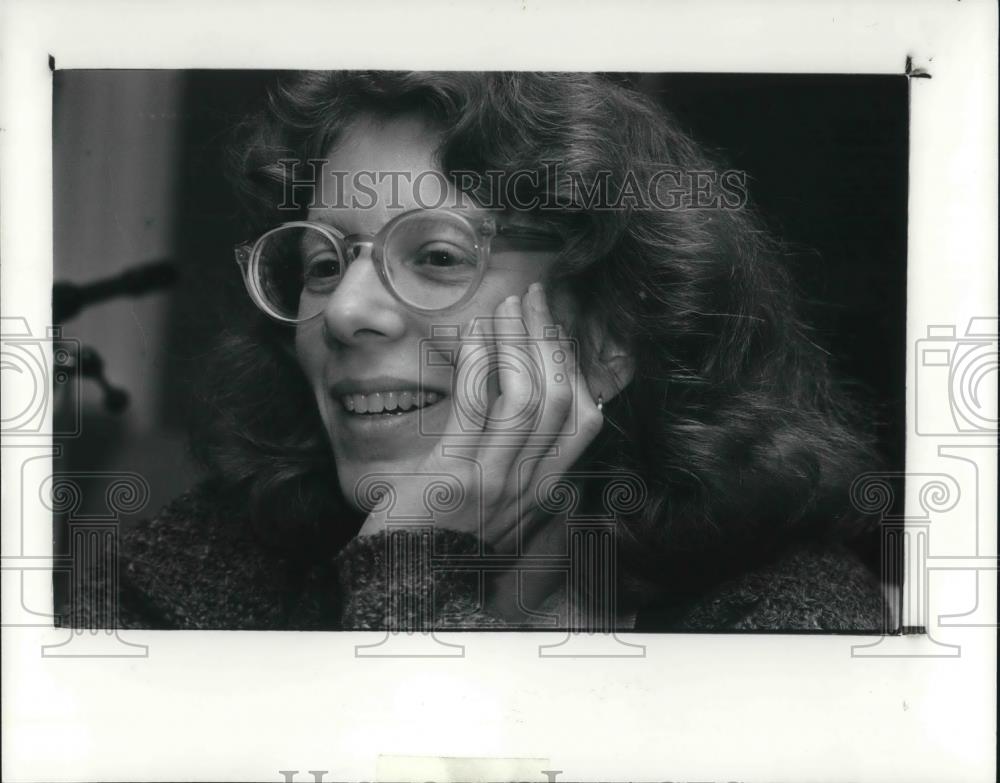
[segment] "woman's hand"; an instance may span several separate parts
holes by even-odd
[[[426,481],[388,478],[393,497],[384,497],[368,517],[358,535],[379,533],[390,518],[398,516],[425,517],[431,504],[435,526],[467,532],[482,538],[498,552],[514,552],[516,537],[520,532],[521,552],[546,515],[537,505],[541,482],[567,472],[600,431],[604,420],[579,369],[574,345],[552,316],[541,285],[536,283],[521,297],[511,296],[496,307],[490,335],[463,339],[457,361],[450,415],[442,436],[417,471]],[[459,377],[477,377],[474,371],[459,373],[457,368],[492,361],[488,374],[498,379],[498,392],[477,404],[478,394],[465,394]],[[478,425],[470,433],[470,420]],[[490,350],[483,352],[485,339]]]

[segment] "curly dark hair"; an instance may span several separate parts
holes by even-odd
[[[866,522],[851,510],[847,489],[855,476],[873,466],[872,442],[831,375],[826,356],[797,313],[797,295],[784,261],[786,251],[751,209],[598,209],[570,182],[541,176],[537,186],[523,178],[520,201],[544,195],[564,208],[542,216],[567,239],[555,279],[589,316],[598,319],[635,359],[635,376],[626,389],[605,408],[607,426],[583,459],[591,466],[640,474],[649,489],[648,503],[620,522],[620,563],[626,586],[634,595],[693,592],[799,538],[850,537]],[[360,112],[381,117],[416,112],[441,131],[439,158],[442,172],[543,171],[552,159],[592,180],[610,171],[610,187],[622,187],[628,172],[644,182],[657,170],[717,171],[722,169],[666,112],[620,77],[585,73],[485,73],[303,72],[280,77],[262,110],[243,125],[229,161],[249,230],[259,231],[291,218],[275,208],[283,196],[283,160],[321,159]],[[208,385],[200,451],[219,479],[248,510],[257,528],[306,549],[336,547],[354,535],[361,520],[339,495],[334,462],[311,394],[293,356],[290,330],[254,312],[245,326],[227,335],[218,355],[221,382]],[[454,180],[475,198],[479,186]]]

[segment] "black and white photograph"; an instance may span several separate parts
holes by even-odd
[[[907,779],[989,780],[996,678],[980,668],[996,642],[996,193],[996,67],[972,77],[954,66],[997,50],[995,29],[959,54],[958,33],[997,13],[983,2],[952,10],[928,2],[919,25],[875,4],[845,4],[856,16],[794,10],[808,33],[771,32],[795,51],[768,59],[746,25],[780,15],[760,3],[717,24],[745,56],[691,45],[661,54],[634,7],[606,24],[636,33],[631,57],[532,55],[558,5],[456,14],[452,33],[421,17],[409,33],[397,14],[381,42],[376,9],[351,8],[352,23],[301,49],[266,37],[276,26],[238,19],[214,60],[206,50],[222,8],[143,51],[136,40],[98,50],[68,40],[66,19],[6,50],[28,79],[5,97],[3,306],[4,644],[57,701],[4,733],[14,779],[535,780],[901,780],[877,747],[907,747]],[[417,43],[476,51],[460,30],[517,41],[506,56],[485,42],[481,57],[423,53]],[[678,6],[647,15],[708,40],[704,13]],[[69,754],[47,763],[35,753],[50,708]],[[141,714],[180,750],[138,757]],[[567,23],[585,42],[599,36],[601,14],[591,8]],[[792,723],[797,744],[765,754],[765,734]],[[11,4],[16,30],[52,14]],[[174,30],[163,9],[144,9],[133,21]],[[312,693],[316,700],[289,723],[277,718]],[[35,135],[32,166],[13,142]],[[25,684],[4,711],[24,716]],[[345,35],[367,29],[372,49]],[[957,708],[971,723],[941,724]],[[106,17],[120,33],[130,15]]]
[[[100,362],[102,337],[140,330],[134,354],[101,363],[107,381],[82,388],[82,431],[64,446],[66,470],[134,471],[138,452],[151,495],[178,494],[146,519],[122,527],[115,554],[100,556],[84,590],[66,590],[66,615],[79,625],[112,620],[122,628],[325,630],[836,631],[891,631],[887,597],[897,588],[880,569],[879,531],[856,486],[875,470],[903,469],[907,77],[368,71],[252,72],[64,71],[54,73],[55,313],[65,336],[85,340],[78,313],[95,326],[84,355]],[[110,310],[103,303],[138,296],[162,300],[162,314],[148,321],[132,305]],[[188,432],[190,464],[161,449],[175,430]],[[90,188],[94,171],[104,171],[107,197],[94,202]],[[115,373],[140,380],[136,390],[115,387]],[[116,585],[101,572],[110,556],[118,560]],[[137,414],[152,407],[145,433]]]

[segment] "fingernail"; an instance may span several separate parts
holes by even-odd
[[[535,309],[540,310],[545,307],[544,294],[543,286],[537,282],[528,287],[528,300],[531,306]]]
[[[517,306],[520,302],[520,298],[516,295],[510,295],[503,303],[508,306]]]

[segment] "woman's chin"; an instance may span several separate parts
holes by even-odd
[[[345,497],[353,501],[356,488],[370,478],[410,474],[420,471],[420,466],[439,443],[451,411],[451,397],[445,397],[432,405],[403,412],[397,411],[370,413],[351,412],[338,405],[330,414],[327,421],[328,433]]]

